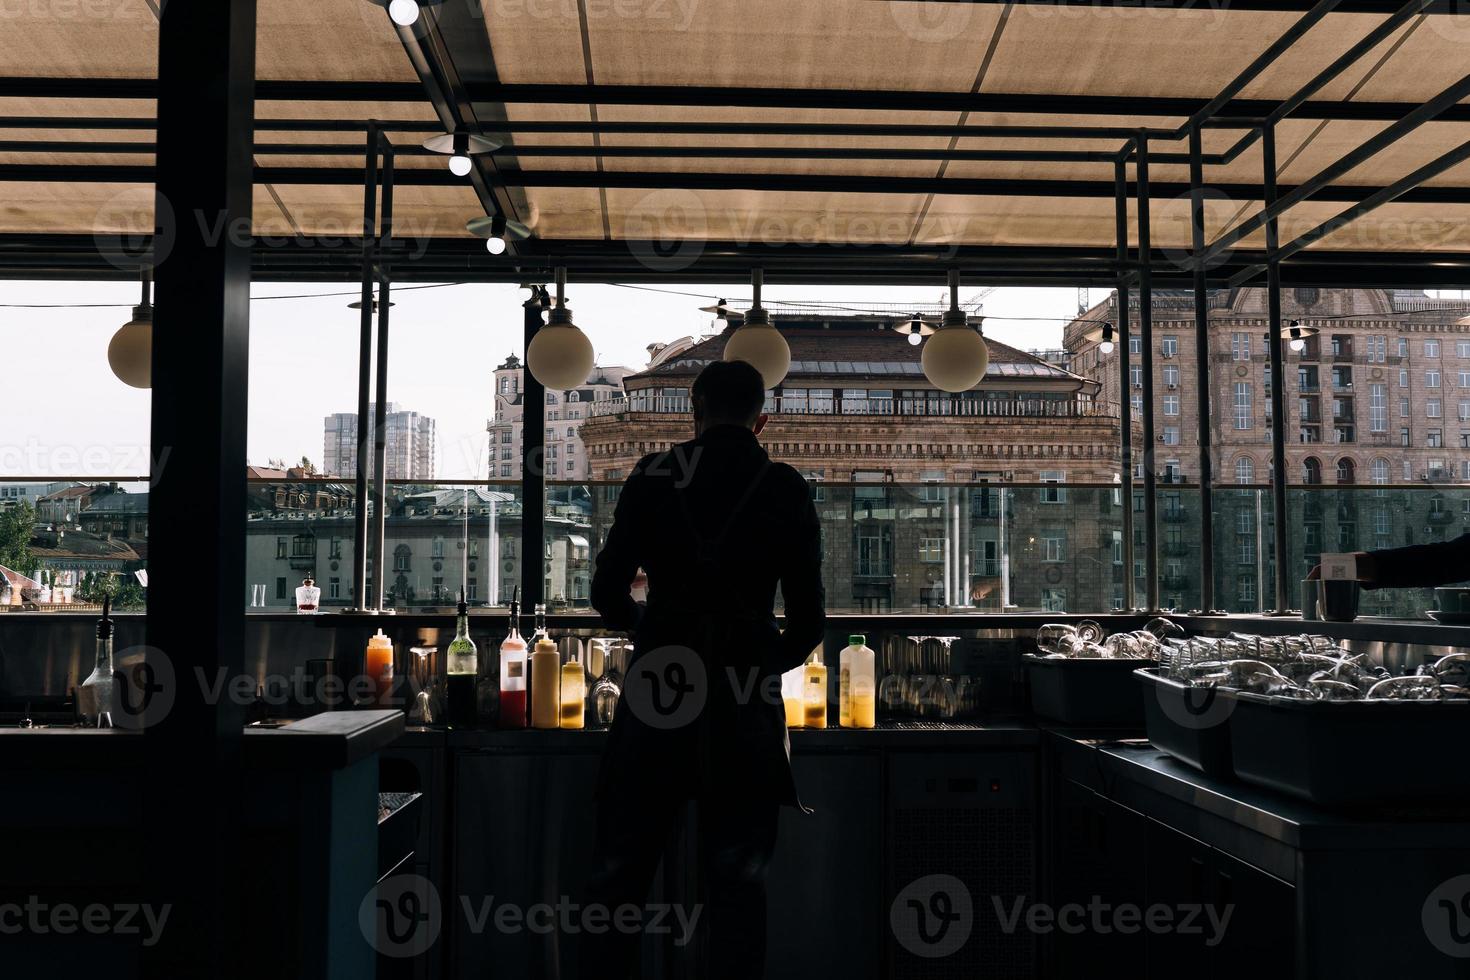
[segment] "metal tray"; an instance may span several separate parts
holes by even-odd
[[[1134,676],[1142,683],[1145,726],[1149,740],[1155,747],[1211,776],[1228,778],[1233,777],[1231,731],[1236,692],[1223,688],[1193,687],[1163,675],[1162,668],[1152,667],[1135,671]]]
[[[1036,714],[1064,724],[1089,727],[1111,727],[1141,730],[1144,726],[1144,710],[1142,692],[1132,677],[1133,671],[1156,664],[1150,659],[1046,658],[1027,653],[1023,658],[1026,664],[1031,708]]]
[[[1237,691],[1229,727],[1235,772],[1242,780],[1288,794],[1328,808],[1388,805],[1470,803],[1470,772],[1456,760],[1455,752],[1470,727],[1470,701],[1304,701]]]

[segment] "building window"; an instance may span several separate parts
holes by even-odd
[[[1387,433],[1387,411],[1386,406],[1387,392],[1387,386],[1382,384],[1372,384],[1370,388],[1370,431],[1374,433]]]
[[[1431,388],[1439,388],[1441,385],[1441,375],[1439,371],[1435,370],[1428,370],[1425,375],[1426,383],[1426,387]]]
[[[509,464],[502,464],[500,467],[500,477],[508,477],[512,476],[512,466]]]
[[[1337,471],[1337,484],[1348,485],[1355,483],[1355,464],[1352,459],[1345,457],[1338,460],[1336,465]]]
[[[1133,416],[1136,418],[1141,417],[1143,410],[1143,399],[1141,394],[1133,394],[1130,399]]]
[[[278,537],[276,544],[276,559],[286,559],[288,556],[288,540],[284,537]]]
[[[1425,405],[1426,417],[1431,418],[1442,418],[1442,403],[1440,399],[1427,399]]]
[[[410,571],[411,555],[411,549],[406,545],[398,545],[394,551],[394,571],[405,572]]]
[[[1353,375],[1352,368],[1347,366],[1334,366],[1332,369],[1332,380],[1334,389],[1342,390],[1351,388],[1353,385]]]
[[[328,598],[336,600],[341,598],[340,577],[330,577],[328,584]]]
[[[1303,482],[1307,485],[1319,485],[1321,482],[1321,463],[1316,457],[1307,457],[1303,463]]]
[[[276,599],[283,600],[287,599],[287,581],[285,577],[277,577],[276,582]]]
[[[1129,337],[1129,349],[1131,354],[1138,355],[1142,353],[1141,338],[1136,332]]]
[[[1424,356],[1427,358],[1440,358],[1440,341],[1433,339],[1426,339],[1424,342]]]
[[[1251,360],[1250,334],[1235,331],[1231,336],[1232,361]]]
[[[1443,433],[1442,429],[1436,428],[1431,428],[1427,430],[1427,440],[1426,445],[1430,448],[1443,448]]]
[[[1066,560],[1066,538],[1064,533],[1059,532],[1042,537],[1043,553],[1043,560],[1047,562],[1062,562]]]
[[[1141,388],[1143,383],[1143,369],[1141,365],[1133,364],[1129,368],[1131,386],[1135,388]]]
[[[342,539],[339,537],[331,537],[329,547],[329,559],[341,559],[342,555]]]
[[[1237,459],[1235,465],[1235,471],[1237,484],[1246,485],[1254,482],[1254,466],[1253,461],[1250,457],[1242,456]],[[1247,512],[1242,512],[1243,516]]]
[[[943,560],[943,537],[922,537],[920,540],[919,561],[935,563]]]
[[[1369,362],[1382,363],[1386,362],[1386,335],[1372,335],[1367,338],[1368,356]]]
[[[1252,405],[1252,384],[1248,382],[1237,382],[1234,387],[1234,429],[1239,430],[1247,430],[1253,428]]]
[[[1167,460],[1164,465],[1163,474],[1163,482],[1173,484],[1183,483],[1183,479],[1182,468],[1179,460]]]
[[[1162,437],[1162,443],[1166,445],[1180,445],[1180,429],[1176,426],[1167,426],[1163,428]]]
[[[1066,489],[1059,486],[1049,486],[1041,488],[1040,495],[1041,503],[1058,504],[1066,504]],[[1065,471],[1051,471],[1040,471],[1039,478],[1041,483],[1059,484],[1065,482],[1066,476]]]
[[[512,430],[503,430],[500,435],[500,442],[505,445],[508,445],[512,443]]]
[[[1179,387],[1180,377],[1180,371],[1178,365],[1165,365],[1163,369],[1163,379],[1166,387],[1175,388]]]
[[[1407,388],[1409,385],[1409,373],[1407,369],[1400,369],[1398,377],[1398,386],[1402,388]]]
[[[1047,612],[1066,612],[1066,590],[1057,588],[1047,588],[1042,590],[1042,600],[1043,610]]]
[[[1178,352],[1178,339],[1177,335],[1164,335],[1161,340],[1161,350],[1164,357],[1168,358],[1177,356]]]
[[[1406,447],[1412,445],[1411,432],[1410,427],[1401,427],[1400,432],[1400,445]]]
[[[1180,397],[1177,395],[1166,395],[1163,399],[1163,413],[1165,416],[1176,417],[1180,415]]]
[[[1388,460],[1383,458],[1377,458],[1373,460],[1371,468],[1371,479],[1373,484],[1378,485],[1385,485],[1389,483],[1390,475],[1390,464]]]

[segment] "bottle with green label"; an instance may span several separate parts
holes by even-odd
[[[865,645],[865,635],[854,634],[849,636],[849,645],[841,651],[839,659],[839,720],[842,728],[874,729],[876,720],[876,660],[874,651]]]

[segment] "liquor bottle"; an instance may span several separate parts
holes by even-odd
[[[453,727],[474,728],[477,721],[477,696],[478,664],[477,649],[469,634],[467,605],[461,589],[456,616],[456,635],[448,647],[446,656],[447,690],[447,721]]]
[[[318,610],[321,591],[320,587],[316,586],[312,577],[308,576],[303,580],[302,585],[295,590],[296,602],[298,613],[303,614],[312,614]]]
[[[546,604],[537,602],[534,606],[533,633],[531,640],[533,646],[542,639],[548,637],[546,625]]]
[[[560,686],[560,727],[564,729],[583,729],[585,722],[585,711],[587,691],[585,671],[578,652],[574,647],[569,656],[569,660],[561,667]]]
[[[560,659],[555,643],[544,636],[537,640],[531,658],[531,679],[530,690],[532,727],[539,729],[557,729],[560,724]]]
[[[499,724],[501,728],[522,729],[527,728],[527,644],[518,631],[519,617],[518,586],[510,602],[509,631],[500,648],[500,699]]]
[[[375,687],[375,703],[386,707],[391,703],[394,678],[393,645],[380,627],[375,636],[370,637],[365,653],[365,673]]]
[[[840,726],[846,728],[874,728],[876,717],[876,664],[874,651],[865,646],[865,635],[854,634],[849,636],[849,645],[840,653],[839,668],[839,706]]]
[[[104,596],[102,618],[96,626],[96,658],[94,670],[83,683],[77,694],[77,705],[85,727],[112,728],[112,713],[114,706],[114,691],[113,654],[114,624],[110,617],[110,597]]]
[[[822,648],[819,646],[809,655],[804,670],[803,694],[805,727],[810,728],[823,729],[827,727],[827,669],[823,662]]]

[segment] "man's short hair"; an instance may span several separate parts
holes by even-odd
[[[695,413],[705,420],[749,424],[755,420],[764,406],[765,390],[761,373],[748,363],[741,361],[715,361],[706,366],[694,381],[691,392]]]

